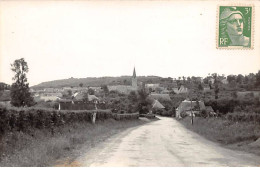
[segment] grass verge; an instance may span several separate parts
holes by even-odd
[[[127,128],[136,126],[141,125],[148,122],[137,119],[138,120],[131,120],[117,121],[113,119],[109,119],[104,121],[97,121],[95,125],[88,123],[75,123],[61,127],[55,127],[54,134],[47,130],[39,130],[35,129],[28,133],[18,132],[11,132],[4,135],[0,137],[0,155],[1,153],[0,166],[3,167],[18,167],[16,166],[25,167],[31,166],[36,167],[53,166],[56,162],[56,160],[63,159],[70,157],[76,157],[77,151],[82,147],[87,145],[91,147],[113,135]]]
[[[191,117],[187,117],[179,121],[187,128],[199,134],[212,141],[217,142],[229,148],[245,151],[260,155],[260,146],[250,146],[249,144],[253,142],[259,138],[260,136],[260,125],[253,122],[234,122],[220,118],[207,118],[195,117],[194,119],[194,123],[195,124],[191,125]]]

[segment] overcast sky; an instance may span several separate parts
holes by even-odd
[[[133,67],[136,67],[137,76],[155,75],[164,77],[197,76],[205,77],[208,73],[229,74],[240,74],[256,73],[260,68],[260,41],[259,22],[254,24],[255,29],[254,36],[254,50],[224,50],[216,49],[216,32],[217,6],[228,2],[213,1],[207,2],[197,1],[193,2],[181,1],[165,1],[159,2],[145,1],[141,2],[119,1],[104,2],[82,1],[0,1],[0,81],[11,84],[13,75],[10,69],[10,64],[16,59],[24,57],[29,66],[28,80],[31,86],[42,82],[73,77],[78,78],[111,76],[132,75]],[[255,4],[255,21],[259,20],[260,5],[259,1],[250,2],[244,1],[244,3]]]

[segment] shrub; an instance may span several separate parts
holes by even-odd
[[[0,107],[0,134],[4,133],[8,131],[27,131],[33,128],[42,129],[51,129],[55,126],[61,126],[65,124],[73,123],[78,122],[82,122],[86,121],[87,122],[91,121],[92,116],[94,112],[97,112],[96,120],[103,120],[113,118],[113,116],[110,110],[100,110],[96,111],[96,110],[73,111],[67,110],[69,111],[59,111],[51,109],[24,108],[23,109],[11,108]]]
[[[210,115],[210,113],[209,115],[205,109],[204,108],[201,112],[201,117],[205,117],[204,118]]]
[[[173,115],[171,111],[169,111],[163,110],[161,114],[163,116],[172,116]]]
[[[139,118],[139,114],[137,113],[132,113],[130,114],[115,114],[114,116],[116,120],[123,120],[138,119]]]
[[[226,115],[225,116],[226,119],[230,121],[237,122],[252,122],[260,124],[260,114],[256,113],[252,113],[240,112],[235,112],[233,113],[229,113]]]

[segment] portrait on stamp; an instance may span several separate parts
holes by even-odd
[[[252,34],[251,30],[252,26],[251,27],[252,19],[252,7],[246,6],[247,7],[241,6],[220,6],[219,9],[219,22],[218,47],[236,47],[247,48],[251,48],[251,43],[252,39],[251,38]]]

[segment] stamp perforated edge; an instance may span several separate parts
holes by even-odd
[[[225,50],[254,50],[254,39],[255,31],[254,27],[255,19],[255,9],[254,4],[244,4],[238,3],[240,4],[222,4],[217,5],[216,16],[216,49]],[[218,46],[219,42],[219,12],[220,6],[229,6],[233,7],[240,6],[248,6],[252,7],[252,11],[251,26],[251,47],[232,46],[226,47],[220,47]]]

